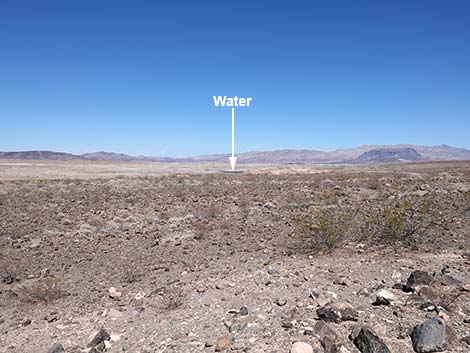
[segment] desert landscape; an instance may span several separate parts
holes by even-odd
[[[149,162],[1,160],[0,169],[0,351],[5,353],[114,352],[251,352],[255,353],[410,352],[470,352],[470,162],[459,161],[361,165],[242,165],[243,175],[224,175],[225,163],[167,163]]]

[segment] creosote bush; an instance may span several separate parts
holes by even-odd
[[[309,246],[316,250],[331,251],[351,241],[365,242],[371,245],[395,245],[414,246],[418,238],[423,236],[430,231],[434,231],[445,224],[444,218],[438,204],[432,200],[432,196],[409,196],[401,198],[397,196],[383,195],[379,198],[358,202],[354,205],[343,203],[339,194],[332,192],[324,192],[314,205],[299,209],[294,215],[293,223],[295,227],[295,234],[308,242]]]

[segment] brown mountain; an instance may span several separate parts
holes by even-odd
[[[470,160],[470,150],[443,145],[435,146],[401,145],[365,145],[354,148],[348,149],[340,149],[328,152],[313,150],[289,150],[267,151],[254,151],[237,154],[238,163],[260,163],[283,164],[347,164],[382,163],[427,160],[433,161],[456,160]],[[60,152],[42,151],[23,151],[19,152],[0,152],[0,159],[49,160],[76,160],[129,161],[182,162],[216,162],[227,163],[229,154],[217,154],[182,158],[135,156],[131,156],[126,154],[110,152],[97,152],[78,155]]]
[[[365,152],[355,159],[346,163],[351,164],[363,164],[384,163],[388,163],[409,162],[426,160],[426,158],[424,157],[414,149],[409,147],[403,148],[387,148],[375,149]]]
[[[85,159],[81,156],[63,152],[43,151],[18,151],[16,152],[0,152],[0,159],[10,159],[33,160],[65,160],[63,161],[70,160],[81,160]]]

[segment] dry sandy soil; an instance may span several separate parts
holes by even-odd
[[[402,352],[427,351],[413,346],[410,334],[414,327],[428,320],[443,325],[444,339],[435,343],[435,351],[470,352],[470,163],[428,163],[365,167],[243,166],[247,173],[239,175],[222,175],[223,165],[136,163],[103,163],[0,161],[0,352],[17,353],[66,352],[268,352],[373,352]],[[372,351],[360,346],[361,335],[367,327],[373,331]],[[434,331],[425,339],[439,341],[439,331]],[[91,342],[100,328],[105,330],[101,338]]]

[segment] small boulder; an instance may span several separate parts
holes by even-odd
[[[300,341],[294,343],[291,348],[290,353],[313,353],[313,347],[309,344],[305,342],[300,342]]]
[[[325,321],[330,322],[340,323],[344,321],[358,321],[358,312],[349,304],[345,302],[336,302],[338,303],[328,304],[317,309],[317,314],[320,319]]]
[[[425,271],[421,271],[417,270],[419,271],[413,271],[410,275],[407,281],[407,287],[414,288],[421,286],[425,286],[429,285],[433,282],[434,278],[431,274]]]
[[[419,325],[415,326],[411,333],[411,338],[415,352],[420,353],[424,353],[439,352],[443,351],[446,339],[445,330],[446,332],[445,324],[443,320],[439,318],[432,318]]]
[[[351,337],[355,346],[363,353],[391,353],[389,349],[381,339],[376,335],[374,331],[367,327],[362,327],[357,333],[356,337]]]
[[[109,334],[106,330],[102,329],[99,330],[94,336],[93,338],[88,345],[88,347],[94,348],[98,346],[104,346],[105,341],[109,341],[111,338]]]
[[[372,305],[374,305],[378,306],[379,305],[389,305],[397,303],[398,301],[395,295],[391,292],[385,289],[380,289],[376,294],[376,298]]]
[[[116,300],[120,300],[122,297],[122,292],[118,291],[116,288],[112,287],[108,290],[109,297],[112,299]]]
[[[226,350],[230,347],[231,343],[231,341],[229,337],[223,337],[219,339],[218,339],[216,343],[215,344],[215,351],[218,352]]]
[[[0,278],[2,283],[9,284],[11,284],[15,282],[16,280],[16,276],[10,273],[3,273],[5,274],[0,274]]]

